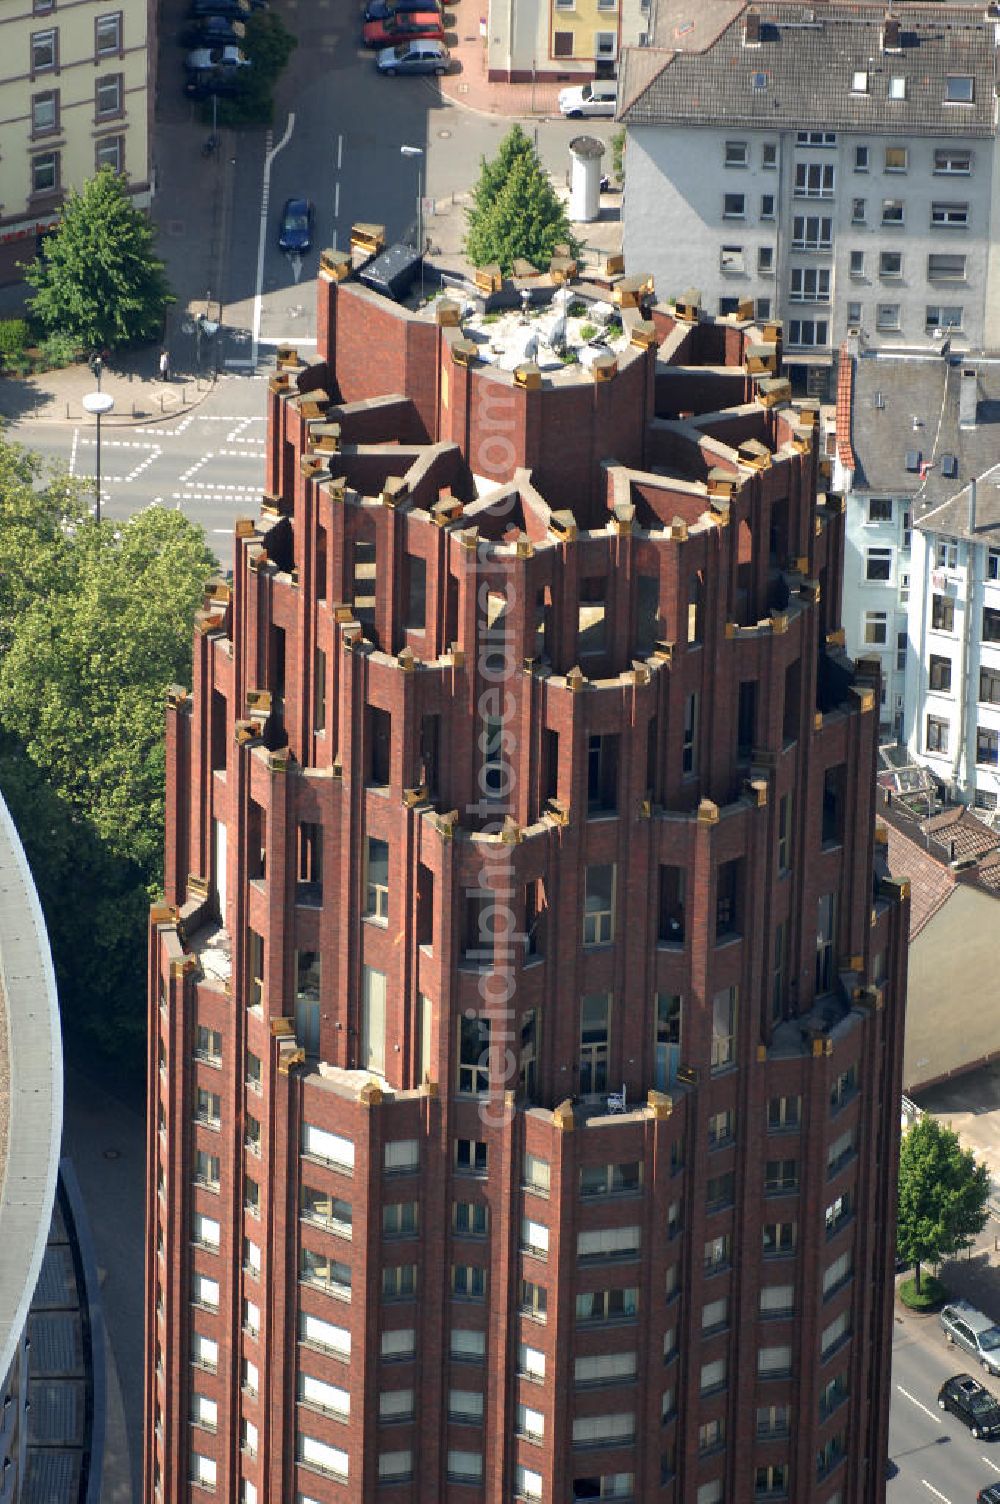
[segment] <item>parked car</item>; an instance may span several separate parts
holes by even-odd
[[[963,1299],[944,1306],[938,1316],[947,1341],[959,1345],[976,1357],[983,1368],[993,1375],[1000,1374],[1000,1326]]]
[[[570,118],[591,117],[613,117],[616,111],[617,95],[617,85],[615,80],[595,80],[582,85],[561,90],[558,97],[559,107],[562,115]]]
[[[196,48],[185,56],[185,68],[192,73],[214,70],[229,71],[251,66],[250,61],[238,46],[232,45]]]
[[[376,59],[378,71],[390,76],[398,74],[444,74],[450,66],[450,53],[441,41],[434,39],[416,39],[379,52]]]
[[[1000,1484],[992,1484],[983,1487],[977,1495],[977,1504],[1000,1504]]]
[[[973,1438],[990,1440],[1000,1438],[1000,1403],[977,1379],[967,1374],[959,1374],[945,1381],[938,1394],[939,1409],[952,1413],[970,1429]]]
[[[285,203],[281,215],[278,239],[278,248],[285,252],[305,253],[311,245],[313,220],[313,204],[306,198],[288,198]]]
[[[443,7],[439,0],[368,0],[362,17],[365,23],[376,20],[386,20],[389,16],[413,12],[427,12],[436,10],[439,14],[443,14]]]
[[[430,37],[442,40],[444,34],[441,14],[433,11],[427,12],[408,12],[365,23],[363,27],[363,40],[365,45],[383,47],[390,46],[413,37]]]
[[[245,74],[244,70],[231,69],[227,70],[208,69],[188,74],[185,82],[184,91],[187,97],[198,100],[208,99],[214,95],[223,96],[232,96],[240,91]]]
[[[233,17],[221,15],[211,15],[189,23],[181,33],[179,40],[187,48],[201,48],[231,44],[239,46],[245,38],[245,27],[243,22]]]
[[[251,12],[250,0],[191,0],[189,12],[190,17],[195,20],[210,17],[227,17],[237,19],[245,19]]]

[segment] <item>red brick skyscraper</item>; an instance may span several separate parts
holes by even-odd
[[[893,1238],[908,892],[879,871],[874,831],[875,692],[844,658],[838,615],[844,537],[840,501],[817,495],[816,415],[781,380],[779,331],[666,306],[623,311],[627,340],[592,365],[504,371],[456,325],[448,302],[415,316],[357,283],[341,257],[326,252],[320,275],[319,363],[305,369],[286,351],[270,385],[267,490],[259,521],[237,524],[234,586],[213,585],[197,625],[193,695],[173,695],[168,716],[167,906],[154,911],[151,941],[146,1499],[262,1504],[562,1504],[599,1498],[647,1504],[743,1504],[754,1499],[873,1504],[883,1498],[889,1394]]]

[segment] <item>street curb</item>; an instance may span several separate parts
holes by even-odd
[[[217,389],[217,378],[214,378],[211,385],[191,402],[168,412],[151,413],[133,417],[124,414],[102,419],[102,426],[106,429],[123,429],[140,428],[153,424],[163,424],[193,413]],[[36,424],[40,427],[58,426],[65,427],[78,427],[86,421],[85,415],[73,417],[51,416],[44,414],[25,416],[7,414],[0,411],[0,423],[24,429]]]
[[[483,109],[442,90],[434,96],[434,86],[427,80],[427,92],[441,101],[486,119],[529,120],[537,122],[560,119],[559,115],[548,110],[534,111],[522,110],[511,113],[497,109]]]

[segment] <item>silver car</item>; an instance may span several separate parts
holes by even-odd
[[[441,41],[430,38],[415,38],[411,41],[399,43],[396,47],[384,49],[378,52],[376,60],[378,72],[391,76],[398,74],[419,74],[428,73],[440,76],[447,72],[450,64],[450,53]]]
[[[942,1308],[939,1319],[947,1341],[962,1347],[976,1358],[984,1369],[995,1375],[1000,1374],[1000,1326],[962,1299],[948,1304]]]

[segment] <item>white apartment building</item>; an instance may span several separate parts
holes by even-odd
[[[879,660],[883,687],[881,722],[885,739],[904,740],[911,757],[928,768],[953,796],[986,812],[996,811],[1000,782],[1000,460],[1000,359],[985,356],[857,354],[841,354],[832,488],[845,494],[846,521],[843,618],[849,655]]]
[[[983,6],[858,4],[716,1],[692,22],[689,0],[660,0],[652,46],[625,52],[620,71],[619,116],[627,128],[624,218],[626,271],[652,273],[662,298],[697,289],[708,312],[727,312],[752,299],[757,317],[783,320],[786,363],[800,382],[814,369],[813,391],[823,392],[834,352],[851,328],[869,349],[930,349],[946,330],[955,349],[1000,346],[1000,248],[993,218],[997,172],[995,66],[1000,27]]]
[[[1000,493],[1000,463],[980,478],[971,480],[958,496],[927,513],[914,527],[913,578],[921,584],[911,602],[907,708],[904,732],[908,747],[949,789],[955,797],[983,812],[996,813],[1000,794]]]

